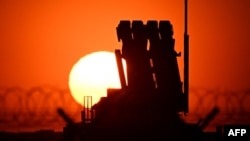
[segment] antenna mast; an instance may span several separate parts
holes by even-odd
[[[184,25],[185,23],[184,28],[184,101],[185,99],[184,103],[184,107],[185,107],[184,111],[185,115],[188,111],[188,107],[189,103],[188,105],[189,89],[189,37],[187,28],[188,24],[187,21],[188,23],[188,0],[185,0],[185,8],[184,15],[185,13]]]

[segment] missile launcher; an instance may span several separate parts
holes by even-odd
[[[61,110],[59,112],[62,116],[69,124],[64,129],[65,141],[71,140],[76,136],[80,137],[78,139],[84,141],[114,141],[161,140],[167,140],[171,139],[178,140],[203,140],[205,135],[202,131],[209,122],[218,112],[217,107],[212,111],[204,122],[200,121],[196,123],[186,123],[182,116],[188,112],[188,55],[189,49],[187,29],[187,1],[185,1],[185,21],[184,44],[184,78],[183,82],[181,81],[177,58],[181,56],[181,53],[177,53],[174,48],[175,44],[175,40],[173,37],[174,32],[172,24],[169,20],[150,20],[145,24],[139,20],[130,21],[126,20],[121,20],[116,29],[117,33],[118,41],[123,43],[121,49],[115,49],[116,61],[120,79],[121,89],[115,89],[111,88],[107,89],[107,97],[102,97],[96,105],[88,105],[92,102],[90,97],[84,97],[84,109],[82,112],[82,121],[79,123],[74,123],[69,120]],[[126,72],[123,67],[122,58],[126,63]],[[219,134],[214,133],[214,137],[219,137]]]

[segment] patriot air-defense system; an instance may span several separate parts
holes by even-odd
[[[66,116],[62,110],[59,110],[59,114],[66,120],[68,124],[63,131],[65,141],[72,140],[76,137],[83,141],[127,141],[150,140],[166,140],[170,139],[179,140],[183,139],[188,140],[203,140],[204,135],[202,130],[219,110],[215,108],[203,123],[198,122],[194,124],[184,122],[182,116],[188,113],[188,61],[189,47],[187,29],[187,1],[185,1],[185,21],[184,44],[184,82],[181,81],[177,59],[182,54],[176,52],[174,48],[175,44],[175,40],[173,37],[173,27],[170,21],[166,20],[157,21],[151,20],[144,24],[143,21],[137,20],[132,21],[126,20],[122,20],[116,28],[118,40],[122,42],[122,48],[115,50],[118,71],[121,85],[121,89],[113,89],[111,88],[107,90],[107,96],[100,99],[99,103],[92,105],[91,97],[84,97],[84,108],[82,112],[82,119],[81,123],[76,124]],[[126,70],[123,69],[122,58],[126,63]]]
[[[99,131],[99,134],[103,134],[101,138],[107,138],[111,140],[133,140],[150,139],[165,140],[171,137],[177,138],[177,137],[190,135],[192,134],[186,134],[184,130],[187,127],[180,117],[179,112],[186,112],[185,99],[182,89],[182,84],[179,73],[177,60],[176,57],[180,56],[174,49],[174,45],[175,41],[172,36],[173,32],[171,23],[168,21],[148,21],[145,26],[142,21],[120,21],[117,30],[118,40],[122,41],[122,50],[115,50],[122,89],[108,89],[107,97],[102,98],[100,102],[92,107],[95,112],[95,116],[91,123],[95,128],[95,132]],[[126,71],[123,70],[122,65],[122,58],[125,59],[126,65]],[[124,72],[128,73],[125,75]]]

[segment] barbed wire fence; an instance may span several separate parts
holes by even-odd
[[[59,107],[64,109],[66,113],[67,113],[76,121],[80,121],[80,112],[82,109],[81,105],[75,102],[69,91],[70,90],[57,88],[52,86],[37,86],[39,87],[34,87],[28,90],[25,90],[19,87],[4,88],[0,88],[0,131],[14,131],[31,130],[48,129],[57,130],[61,131],[66,124],[60,116],[56,112]],[[234,91],[230,90],[215,89],[192,87],[190,88],[189,105],[190,110],[188,114],[184,119],[188,122],[195,122],[204,117],[216,106],[220,109],[219,113],[216,117],[211,123],[210,126],[213,127],[217,125],[230,124],[250,124],[250,89]]]
[[[216,88],[213,89],[197,87],[191,87],[190,92],[189,100],[190,102],[189,106],[190,105],[189,109],[190,109],[189,115],[186,119],[190,121],[195,121],[197,122],[200,118],[204,118],[214,107],[218,107],[220,111],[213,121],[211,121],[210,126],[214,128],[219,125],[232,124],[250,124],[250,89],[238,90],[232,90]]]
[[[34,87],[28,90],[25,90],[19,87],[4,88],[0,89],[0,131],[8,130],[12,131],[19,130],[19,131],[24,130],[38,130],[38,128],[45,129],[51,129],[62,130],[65,123],[61,117],[57,113],[57,108],[63,108],[70,116],[73,120],[80,121],[80,112],[82,109],[81,105],[76,103],[71,95],[69,90],[65,90],[50,86],[37,86],[39,87]]]

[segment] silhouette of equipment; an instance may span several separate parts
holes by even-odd
[[[184,122],[181,117],[180,113],[187,113],[188,109],[187,105],[188,98],[185,94],[180,77],[177,58],[181,55],[174,50],[175,40],[173,37],[173,28],[170,21],[165,20],[159,21],[148,21],[146,25],[141,21],[138,20],[134,21],[120,21],[117,30],[118,41],[122,41],[122,50],[116,49],[115,52],[121,85],[121,89],[107,89],[107,96],[100,99],[99,103],[92,105],[92,99],[89,95],[84,97],[84,108],[82,112],[82,120],[79,124],[74,122],[60,109],[58,112],[68,124],[64,127],[64,141],[71,140],[74,136],[78,136],[81,141],[93,141],[98,140],[107,141],[120,140],[124,141],[131,140],[167,140],[171,138],[178,140],[184,139],[189,140],[202,140],[204,135],[203,130],[218,112],[218,108],[213,109],[212,111],[205,119],[193,124]],[[122,59],[125,59],[126,65],[126,75],[122,63]]]
[[[175,40],[173,37],[173,27],[170,21],[166,20],[156,21],[150,20],[145,24],[140,20],[131,21],[127,20],[120,21],[116,29],[117,33],[118,41],[122,43],[122,49],[116,49],[115,52],[118,71],[121,87],[121,89],[107,89],[107,97],[102,97],[97,104],[92,105],[92,98],[88,96],[84,96],[84,104],[82,114],[82,121],[79,123],[74,123],[61,109],[58,112],[68,124],[63,131],[65,141],[71,140],[74,136],[83,141],[112,141],[163,140],[167,140],[171,139],[178,140],[187,140],[202,141],[207,134],[203,133],[203,129],[205,128],[218,112],[218,108],[214,108],[210,114],[203,120],[202,119],[195,123],[186,123],[182,118],[182,113],[186,114],[188,111],[189,71],[189,37],[187,31],[187,0],[185,0],[185,16],[184,49],[184,82],[182,82],[180,77],[177,59],[182,54],[176,52],[174,48],[175,44]],[[126,64],[126,75],[123,66],[122,58]],[[218,133],[216,132],[213,137],[219,137]]]

